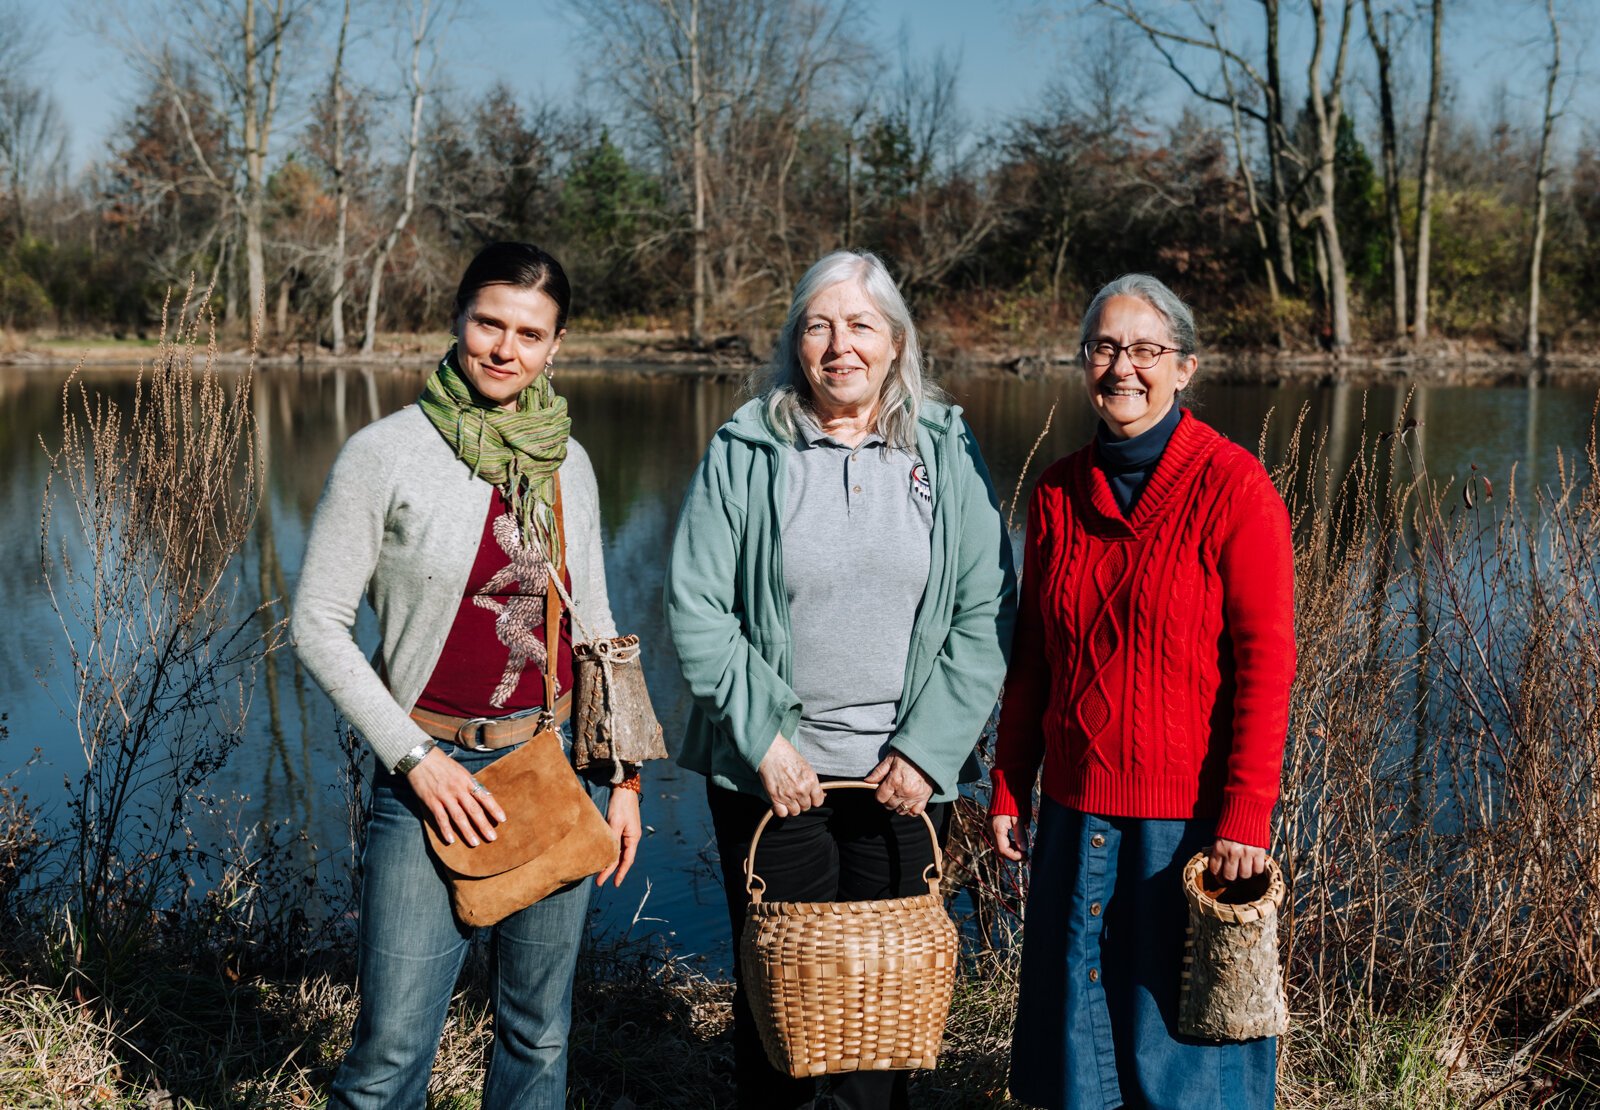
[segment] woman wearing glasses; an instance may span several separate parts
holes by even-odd
[[[1265,867],[1295,665],[1292,543],[1286,510],[1261,463],[1177,404],[1197,369],[1195,325],[1189,308],[1159,280],[1130,273],[1101,288],[1085,313],[1081,336],[1085,386],[1100,423],[1091,443],[1046,470],[1031,496],[1017,632],[1006,682],[992,782],[991,834],[1001,856],[1019,861],[1028,847],[1034,784],[1042,769],[1010,1087],[1027,1104],[1063,1108],[1270,1108],[1274,1097],[1275,1040],[1209,1044],[1178,1035],[1176,1019],[1186,922],[1180,872],[1190,855],[1208,849],[1211,871],[1227,879],[1248,878]]]

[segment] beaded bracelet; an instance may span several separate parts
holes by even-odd
[[[627,790],[642,795],[642,783],[639,770],[635,768],[629,776],[616,783],[612,784],[613,789]]]

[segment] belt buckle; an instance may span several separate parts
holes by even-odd
[[[546,707],[536,707],[497,717],[475,717],[466,719],[456,729],[457,743],[477,751],[484,752],[498,750],[481,743],[467,743],[463,737],[464,732],[497,723],[517,720],[536,715],[542,717],[535,730],[535,735],[546,727],[553,728],[555,723],[555,715]]]
[[[467,741],[464,734],[469,731],[479,729],[497,719],[488,717],[473,717],[463,721],[455,730],[455,740],[458,745],[477,751],[487,751],[493,750],[480,743]]]

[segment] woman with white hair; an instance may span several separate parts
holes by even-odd
[[[991,784],[990,833],[1001,857],[1019,861],[1031,847],[1031,871],[1010,1078],[1010,1094],[1022,1103],[1059,1110],[1256,1110],[1274,1105],[1275,1039],[1211,1044],[1180,1034],[1177,1019],[1187,916],[1180,871],[1202,849],[1213,873],[1228,882],[1251,878],[1266,866],[1295,666],[1292,539],[1287,509],[1257,457],[1204,424],[1178,402],[1198,369],[1196,328],[1189,308],[1165,285],[1149,275],[1129,273],[1102,288],[1083,315],[1081,353],[1086,394],[1100,422],[1092,442],[1046,469],[1031,496],[1015,649],[1006,683]],[[1029,836],[1036,780],[1041,787],[1036,826]]]
[[[694,477],[680,515],[668,573],[666,613],[683,673],[695,701],[679,763],[706,775],[736,951],[747,902],[742,865],[757,823],[769,808],[777,819],[762,837],[757,863],[769,901],[868,900],[916,894],[933,855],[921,814],[941,826],[958,784],[977,776],[972,752],[1002,683],[1015,599],[1010,548],[988,473],[959,408],[945,404],[924,380],[915,327],[894,281],[875,255],[837,251],[816,263],[799,282],[761,390],[716,433]],[[741,983],[734,1004],[738,1105],[773,1110],[812,1105],[814,1080],[791,1080],[766,1062]],[[836,1076],[832,1089],[837,1106],[881,1108],[908,1106],[906,1071]],[[866,778],[878,790],[823,792],[822,782]]]

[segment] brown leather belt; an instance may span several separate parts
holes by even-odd
[[[468,718],[454,717],[414,707],[409,715],[424,732],[434,739],[481,750],[496,750],[522,743],[534,737],[548,721],[544,711],[542,707],[497,718],[480,717]],[[571,691],[556,699],[553,726],[558,727],[569,719],[571,707]]]

